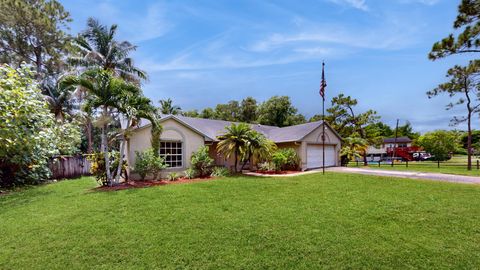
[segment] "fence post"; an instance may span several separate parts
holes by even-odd
[[[440,160],[438,160],[437,163],[437,168],[440,168]]]
[[[476,161],[477,165],[477,170],[479,170],[480,168],[480,161],[478,160]]]
[[[381,163],[380,159],[378,162],[378,166],[380,167]]]
[[[408,169],[408,160],[406,160],[406,166]]]
[[[358,168],[359,164],[359,161],[357,159],[356,161],[356,165]]]

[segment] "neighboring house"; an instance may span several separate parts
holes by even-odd
[[[377,161],[382,160],[387,157],[390,157],[394,148],[399,151],[402,149],[407,149],[412,147],[412,140],[407,137],[400,137],[396,138],[385,138],[382,144],[377,147],[373,146],[369,146],[367,150],[367,161]]]
[[[230,126],[233,122],[198,118],[194,118],[176,115],[167,115],[160,120],[163,130],[161,137],[160,155],[164,156],[169,168],[164,172],[177,171],[182,171],[190,167],[190,159],[193,152],[197,151],[200,147],[205,145],[209,146],[210,155],[214,160],[216,164],[232,169],[234,165],[233,157],[227,159],[216,151],[218,141],[217,137],[225,133],[225,127]],[[309,123],[281,128],[277,127],[254,124],[249,124],[253,129],[263,134],[269,139],[275,142],[279,148],[295,148],[301,160],[300,167],[304,170],[322,167],[322,121]],[[134,168],[136,151],[143,151],[151,147],[151,125],[149,121],[142,119],[137,128],[133,130],[127,144],[127,161]],[[325,166],[338,166],[340,161],[341,137],[326,123],[325,130]]]

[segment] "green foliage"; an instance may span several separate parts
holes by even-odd
[[[71,20],[70,15],[63,7],[61,3],[55,0],[39,0],[35,1],[17,0],[4,0],[0,2],[0,62],[9,63],[13,66],[18,66],[23,62],[34,65],[35,66],[38,77],[43,78],[50,75],[59,73],[64,67],[63,60],[65,54],[69,51],[70,43],[69,44],[70,36],[63,30],[68,29],[68,25]]]
[[[271,161],[274,165],[275,170],[277,171],[281,171],[285,166],[288,162],[288,159],[283,152],[277,151],[272,155],[272,159]]]
[[[256,114],[257,110],[257,101],[252,97],[247,97],[241,101],[240,110],[240,119],[238,119],[242,122],[248,123],[252,123],[256,122],[257,116]]]
[[[33,75],[27,68],[13,69],[5,65],[0,67],[0,180],[0,186],[7,186],[25,184],[36,184],[49,178],[50,172],[47,165],[48,159],[58,153],[56,126],[54,119],[39,89],[32,79]]]
[[[226,127],[226,132],[222,135],[217,138],[221,141],[217,145],[217,151],[222,154],[227,158],[234,155],[234,171],[237,172],[237,166],[239,158],[241,158],[245,148],[249,140],[249,137],[252,130],[250,126],[244,123],[234,124],[233,122],[230,126]]]
[[[199,114],[198,110],[197,110],[193,109],[195,110],[183,111],[182,114],[183,116],[196,118],[200,118],[200,114]]]
[[[215,167],[214,167],[211,174],[212,177],[225,177],[230,176],[230,170],[229,172],[228,168],[222,167],[217,167],[219,166]]]
[[[80,124],[76,121],[68,122],[70,121],[60,122],[57,121],[54,131],[55,133],[55,141],[57,145],[58,150],[61,155],[73,155],[79,153],[79,147],[81,143],[81,133]]]
[[[155,154],[153,149],[150,148],[142,152],[135,151],[136,158],[135,161],[134,172],[139,174],[142,181],[149,175],[153,175],[151,176],[155,179],[159,178],[159,174],[163,169],[167,168],[163,158]]]
[[[169,114],[176,115],[181,113],[181,109],[179,106],[175,105],[173,105],[173,103],[172,99],[168,98],[169,99],[161,100],[159,101],[160,105],[160,113],[165,114]]]
[[[104,154],[99,152],[100,153],[94,153],[87,155],[87,159],[88,159],[91,165],[90,172],[102,186],[106,186],[110,184],[110,183],[107,179]],[[119,158],[120,156],[119,152],[114,151],[109,153],[109,162],[113,167],[118,166],[119,162]],[[126,175],[127,167],[126,163],[124,161],[122,167],[120,174]],[[115,170],[113,173],[113,177],[115,177],[117,172]]]
[[[292,105],[289,96],[273,96],[268,100],[264,102],[259,106],[258,111],[258,117],[257,121],[261,124],[281,127],[299,124],[306,122],[305,118],[303,116],[297,115],[297,109]]]
[[[274,171],[276,170],[276,166],[272,162],[266,161],[264,162],[258,163],[258,165],[257,166],[260,171]]]
[[[426,151],[433,155],[432,159],[441,161],[448,160],[451,154],[455,152],[457,148],[457,136],[453,133],[448,131],[442,130],[436,130],[438,131],[428,132],[418,138],[416,142],[419,146],[423,147],[425,151]]]
[[[167,175],[167,179],[170,181],[176,181],[181,177],[179,173],[175,172],[171,172]]]
[[[197,173],[193,168],[189,168],[184,171],[185,178],[190,179],[196,178],[197,174]]]
[[[210,175],[214,161],[209,155],[209,150],[208,146],[201,146],[196,152],[192,153],[191,160],[191,165],[193,169],[197,173],[198,177],[205,177]]]
[[[300,158],[294,148],[282,148],[277,150],[277,152],[280,152],[287,160],[287,161],[281,168],[281,170],[298,170],[299,168],[300,162]]]
[[[434,60],[455,54],[472,53],[476,53],[480,52],[480,0],[462,0],[458,8],[458,14],[453,26],[456,32],[460,34],[456,37],[452,34],[433,45],[431,52],[429,54],[429,59]]]
[[[357,136],[351,136],[353,137],[349,137],[343,138],[342,147],[340,153],[341,156],[346,158],[346,162],[347,161],[355,160],[357,158],[361,158],[363,154],[364,153],[365,153],[368,147],[368,144],[366,140],[361,138]]]

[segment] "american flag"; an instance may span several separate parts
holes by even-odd
[[[320,86],[320,90],[319,93],[321,97],[322,97],[324,101],[325,99],[325,90],[327,85],[325,79],[324,68],[325,64],[323,61],[322,66],[322,77]]]

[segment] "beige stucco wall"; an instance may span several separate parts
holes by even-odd
[[[182,171],[189,167],[190,167],[190,161],[192,153],[198,150],[198,148],[204,145],[205,141],[204,137],[174,120],[168,119],[162,123],[163,131],[161,135],[161,141],[181,141],[183,149],[183,168],[165,169],[164,175],[172,171]],[[135,130],[130,138],[127,153],[127,159],[131,170],[134,169],[135,161],[135,151],[143,151],[151,147],[151,126]],[[132,174],[131,177],[135,178],[136,174]]]

